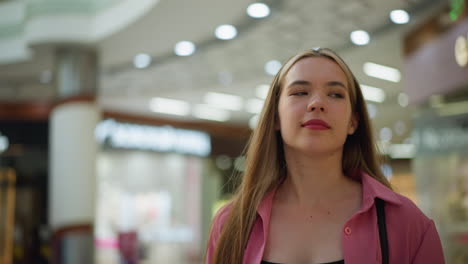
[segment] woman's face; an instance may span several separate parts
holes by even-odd
[[[352,113],[349,92],[350,87],[345,74],[338,64],[330,59],[322,57],[308,57],[300,60],[293,65],[285,77],[282,84],[278,106],[278,113],[279,119],[275,127],[280,130],[284,145],[285,151],[292,150],[312,154],[328,153],[342,151],[347,135],[354,133],[357,123]]]

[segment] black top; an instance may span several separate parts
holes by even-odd
[[[322,264],[344,264],[344,260],[342,260],[338,261],[325,263]],[[276,263],[265,261],[262,260],[261,264],[279,264],[281,263]]]

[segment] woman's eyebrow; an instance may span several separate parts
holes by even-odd
[[[295,80],[287,86],[288,88],[296,85],[303,86],[310,86],[311,84],[311,83],[305,80]],[[325,84],[328,86],[337,86],[341,87],[345,89],[347,89],[346,85],[343,83],[339,81],[330,81]]]
[[[287,86],[287,87],[291,87],[296,85],[300,85],[305,86],[311,85],[311,83],[307,81],[303,80],[296,80],[294,81]]]
[[[329,86],[337,86],[341,87],[345,89],[347,89],[346,85],[343,83],[339,81],[330,81],[326,83],[328,87]]]

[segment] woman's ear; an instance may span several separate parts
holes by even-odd
[[[359,123],[358,124],[359,119],[357,114],[353,114],[350,120],[348,128],[348,134],[351,135],[355,133],[353,132],[355,132],[357,128]]]

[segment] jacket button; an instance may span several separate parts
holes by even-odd
[[[350,227],[345,227],[344,231],[346,235],[351,235],[352,231]]]

